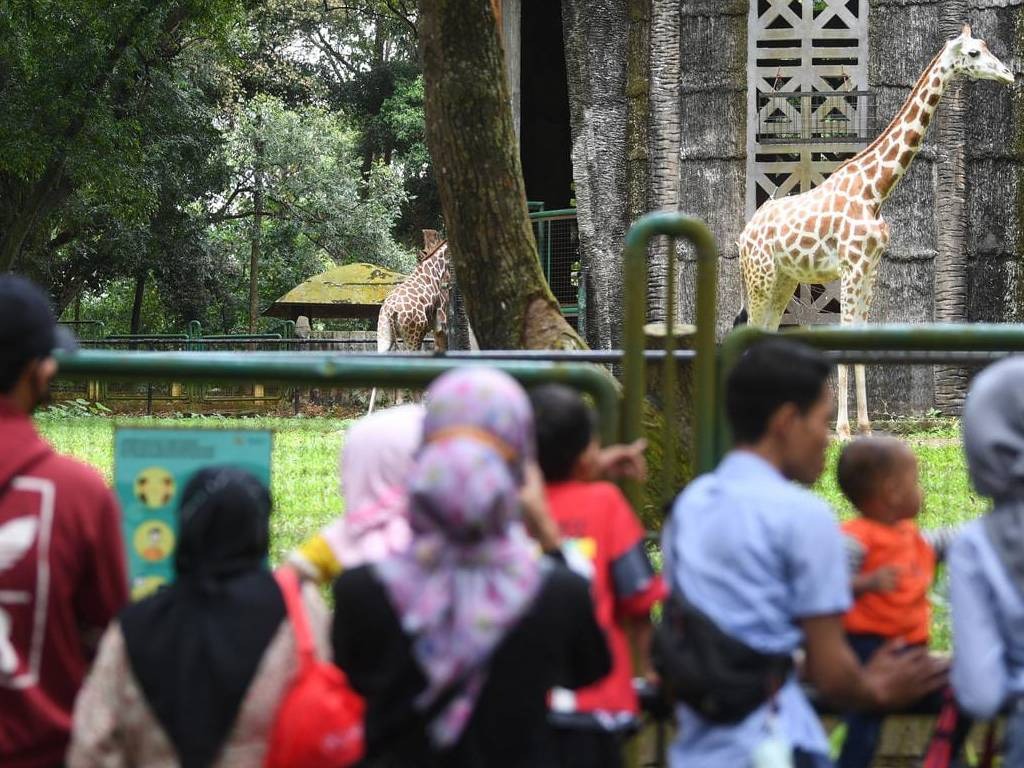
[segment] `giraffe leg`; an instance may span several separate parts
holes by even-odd
[[[858,432],[869,437],[872,433],[871,423],[867,412],[866,379],[865,366],[859,363],[855,368],[857,411]]]
[[[848,412],[848,366],[841,364],[837,366],[837,416],[836,433],[838,438],[842,441],[848,441],[851,437],[851,433]]]
[[[777,275],[773,288],[770,300],[770,306],[767,329],[772,330],[777,330],[782,318],[792,299],[798,285],[798,281],[783,275]]]
[[[862,325],[867,323],[869,310],[872,297],[876,258],[870,254],[851,252],[847,257],[847,263],[857,265],[842,276],[841,293],[841,324],[846,325]],[[865,366],[858,364],[855,368],[855,376],[858,431],[866,435],[871,435],[871,426],[867,406]],[[840,386],[839,394],[840,402],[837,432],[842,439],[848,439],[851,433],[848,420],[845,366],[840,366],[839,378]],[[845,436],[839,429],[845,423]]]

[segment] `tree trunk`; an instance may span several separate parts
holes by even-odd
[[[651,0],[628,0],[629,28],[627,43],[626,76],[626,208],[627,222],[631,224],[649,210],[648,187],[648,124],[650,101],[650,63]]]
[[[652,0],[650,63],[650,163],[651,203],[653,209],[679,210],[679,203],[681,137],[680,94],[680,10],[678,0]],[[666,316],[666,291],[665,287],[668,258],[676,258],[676,253],[669,253],[669,239],[661,238],[651,246],[648,291],[648,316],[654,320],[663,320]]]
[[[141,269],[136,276],[130,323],[130,334],[140,334],[142,327],[142,313],[147,274],[146,269]]]
[[[934,321],[939,322],[965,322],[967,307],[966,241],[967,227],[965,157],[966,124],[965,120],[967,108],[966,85],[961,81],[954,81],[948,86],[936,118],[938,147],[936,200],[937,236],[934,288]],[[966,391],[967,378],[965,368],[936,365],[935,370],[935,401],[938,408],[946,413],[958,411]],[[940,7],[940,30],[945,39],[959,34],[967,12],[967,3],[963,0],[947,0]]]
[[[494,6],[487,0],[422,0],[419,32],[424,65],[427,140],[434,164],[457,279],[465,298],[470,321],[481,348],[585,348],[585,344],[565,320],[543,276],[527,211],[525,189],[510,106],[508,87]]]
[[[264,141],[261,137],[255,141],[255,162],[253,204],[253,224],[251,246],[249,277],[249,333],[255,333],[260,313],[259,308],[259,265],[261,257],[263,212],[264,212]]]

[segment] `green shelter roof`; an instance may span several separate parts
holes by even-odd
[[[300,315],[321,318],[375,317],[385,298],[395,287],[406,279],[405,275],[377,265],[366,263],[354,263],[332,268],[305,281],[278,299],[265,311],[264,315],[294,319]]]

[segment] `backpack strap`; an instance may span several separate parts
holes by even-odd
[[[292,568],[282,567],[275,570],[274,577],[282,593],[288,618],[294,632],[300,668],[312,664],[315,660],[315,650],[311,631],[301,595],[301,586],[298,576]]]

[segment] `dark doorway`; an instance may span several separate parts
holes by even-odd
[[[571,188],[572,180],[570,117],[560,3],[549,0],[522,0],[521,124],[520,139],[522,164],[528,200],[543,202],[545,210],[567,209],[575,196]]]

